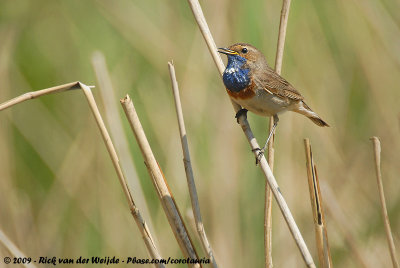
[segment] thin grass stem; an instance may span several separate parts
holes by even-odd
[[[265,239],[264,237],[265,255],[265,268],[273,268],[272,253],[272,193],[270,188],[268,184],[266,184],[265,189],[265,208],[264,227],[264,231]],[[283,0],[280,20],[279,33],[278,38],[276,55],[275,62],[275,69],[276,73],[281,74],[282,65],[284,49],[286,33],[288,19],[290,4],[291,0]],[[272,172],[274,168],[274,147],[275,133],[273,133],[268,143],[268,163],[270,167]],[[269,122],[269,132],[272,130],[274,122],[273,116],[271,116]]]
[[[194,177],[194,175],[191,163],[189,150],[188,141],[180,98],[179,91],[178,83],[176,78],[174,66],[172,62],[168,62],[169,69],[176,110],[179,128],[181,142],[183,154],[183,160],[191,201],[194,218],[197,232],[200,238],[203,249],[206,253],[211,262],[213,267],[218,267],[216,261],[214,257],[213,251],[207,237],[204,227],[201,215],[199,202]]]
[[[391,230],[390,223],[387,211],[386,203],[385,199],[380,165],[381,165],[381,148],[380,141],[378,137],[370,137],[373,144],[374,153],[375,167],[377,180],[378,190],[380,198],[382,216],[385,228],[386,236],[388,243],[388,245],[392,262],[394,268],[399,268],[399,263],[396,256],[396,250],[394,242],[393,235]]]

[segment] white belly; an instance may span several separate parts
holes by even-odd
[[[244,108],[256,114],[263,116],[270,116],[281,113],[290,109],[293,103],[293,102],[288,99],[283,99],[267,92],[261,89],[262,90],[256,90],[256,96],[246,99],[233,99]]]

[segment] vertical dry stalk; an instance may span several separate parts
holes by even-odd
[[[272,200],[273,194],[270,187],[267,182],[265,185],[265,193],[264,216],[264,240],[265,268],[273,268],[272,253]],[[273,156],[271,160],[269,155],[273,155],[273,146],[268,146],[268,163],[271,167],[271,172],[273,172]],[[269,120],[273,120],[272,116]],[[271,137],[272,140],[275,137]]]
[[[203,248],[211,262],[213,267],[218,267],[216,263],[212,249],[205,232],[204,227],[202,220],[198,198],[197,191],[195,184],[194,177],[190,157],[188,142],[183,115],[179,93],[179,89],[175,73],[175,69],[172,62],[168,62],[169,69],[172,86],[173,96],[174,94],[175,105],[178,121],[183,154],[183,161],[185,169],[187,180],[191,201],[193,213],[197,231],[201,241]]]
[[[270,188],[268,184],[266,184],[265,189],[265,207],[264,228],[264,232],[265,236],[264,240],[265,250],[265,268],[273,268],[272,255],[272,193]],[[281,74],[281,72],[283,57],[286,33],[288,19],[290,4],[291,0],[283,0],[280,21],[278,40],[277,47],[275,62],[275,69],[276,73]],[[268,163],[270,167],[272,172],[274,167],[274,146],[275,132],[271,138],[268,144]],[[271,116],[269,123],[269,133],[273,127],[274,121],[273,116]]]
[[[125,195],[128,201],[132,216],[133,216],[141,233],[150,257],[154,259],[162,259],[156,247],[148,227],[146,223],[143,219],[138,209],[135,204],[126,182],[124,175],[120,166],[118,156],[115,149],[110,136],[106,128],[97,106],[90,88],[87,86],[79,82],[80,87],[82,88],[83,92],[87,99],[90,108],[94,116],[108,151],[122,187]],[[155,267],[166,267],[160,263],[155,265]]]
[[[152,237],[146,223],[141,216],[139,211],[136,206],[127,186],[121,167],[119,165],[119,160],[112,142],[101,116],[91,91],[91,86],[88,86],[80,82],[74,82],[41,90],[26,93],[4,103],[0,104],[0,111],[27,100],[36,98],[45,95],[61,92],[72,89],[82,89],[86,97],[102,136],[108,151],[127,200],[132,214],[141,233],[150,257],[156,259],[161,259],[160,255],[155,245]],[[155,267],[166,267],[162,264],[156,264]]]
[[[285,42],[287,25],[288,19],[289,11],[291,0],[283,0],[283,3],[281,13],[279,32],[278,40],[276,57],[275,62],[275,71],[279,74],[281,74],[282,63],[283,59],[283,55]]]
[[[198,257],[182,218],[174,199],[170,191],[159,165],[155,158],[150,146],[130,97],[128,94],[125,98],[120,100],[126,115],[136,139],[141,151],[150,176],[155,187],[159,198],[172,230],[185,258],[198,259]],[[200,264],[187,264],[193,267],[200,267]]]
[[[313,259],[298,228],[283,196],[280,191],[274,176],[264,156],[263,156],[260,161],[259,165],[272,190],[278,205],[293,237],[302,255],[303,259],[308,267],[315,267]],[[201,32],[204,38],[215,63],[221,76],[225,68],[220,57],[217,53],[216,47],[200,6],[198,0],[188,0],[188,2]],[[254,137],[249,124],[247,120],[244,116],[240,116],[238,121],[254,153],[255,157],[258,155],[256,149],[260,148],[258,143]],[[236,113],[240,108],[240,106],[231,100]]]
[[[337,227],[342,233],[346,242],[350,249],[350,250],[354,257],[354,260],[358,263],[358,267],[370,268],[370,265],[366,262],[366,258],[358,248],[356,240],[351,231],[349,227],[352,225],[348,218],[343,212],[334,195],[332,190],[331,190],[330,186],[322,181],[321,184],[324,194],[325,203],[327,211]]]
[[[313,161],[312,151],[309,139],[308,138],[304,140],[306,158],[306,162],[308,181],[309,188],[310,198],[313,214],[314,223],[316,236],[316,241],[318,252],[319,261],[322,268],[328,268],[332,267],[332,263],[329,244],[328,239],[322,200],[318,177],[316,170],[316,166]]]
[[[5,247],[13,256],[22,258],[26,258],[26,257],[20,250],[4,233],[0,228],[0,241]],[[23,266],[27,268],[36,268],[36,266],[32,263],[22,263]]]
[[[376,174],[381,206],[383,220],[385,227],[386,235],[393,266],[395,268],[399,268],[399,263],[396,256],[396,251],[393,236],[390,225],[389,218],[387,212],[386,203],[384,194],[383,185],[380,166],[381,162],[380,158],[381,148],[380,141],[378,137],[370,137],[373,144]]]

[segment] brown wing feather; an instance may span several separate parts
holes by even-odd
[[[271,94],[284,98],[288,98],[294,100],[303,100],[303,96],[287,81],[278,74],[272,69],[268,68],[267,70],[260,70],[253,75],[256,85],[262,88]]]

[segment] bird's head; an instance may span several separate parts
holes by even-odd
[[[249,44],[243,43],[237,43],[232,45],[227,48],[220,48],[219,47],[218,52],[224,54],[228,56],[228,62],[231,61],[237,61],[245,63],[248,67],[259,66],[265,64],[266,62],[264,55],[256,48],[253,46]]]

